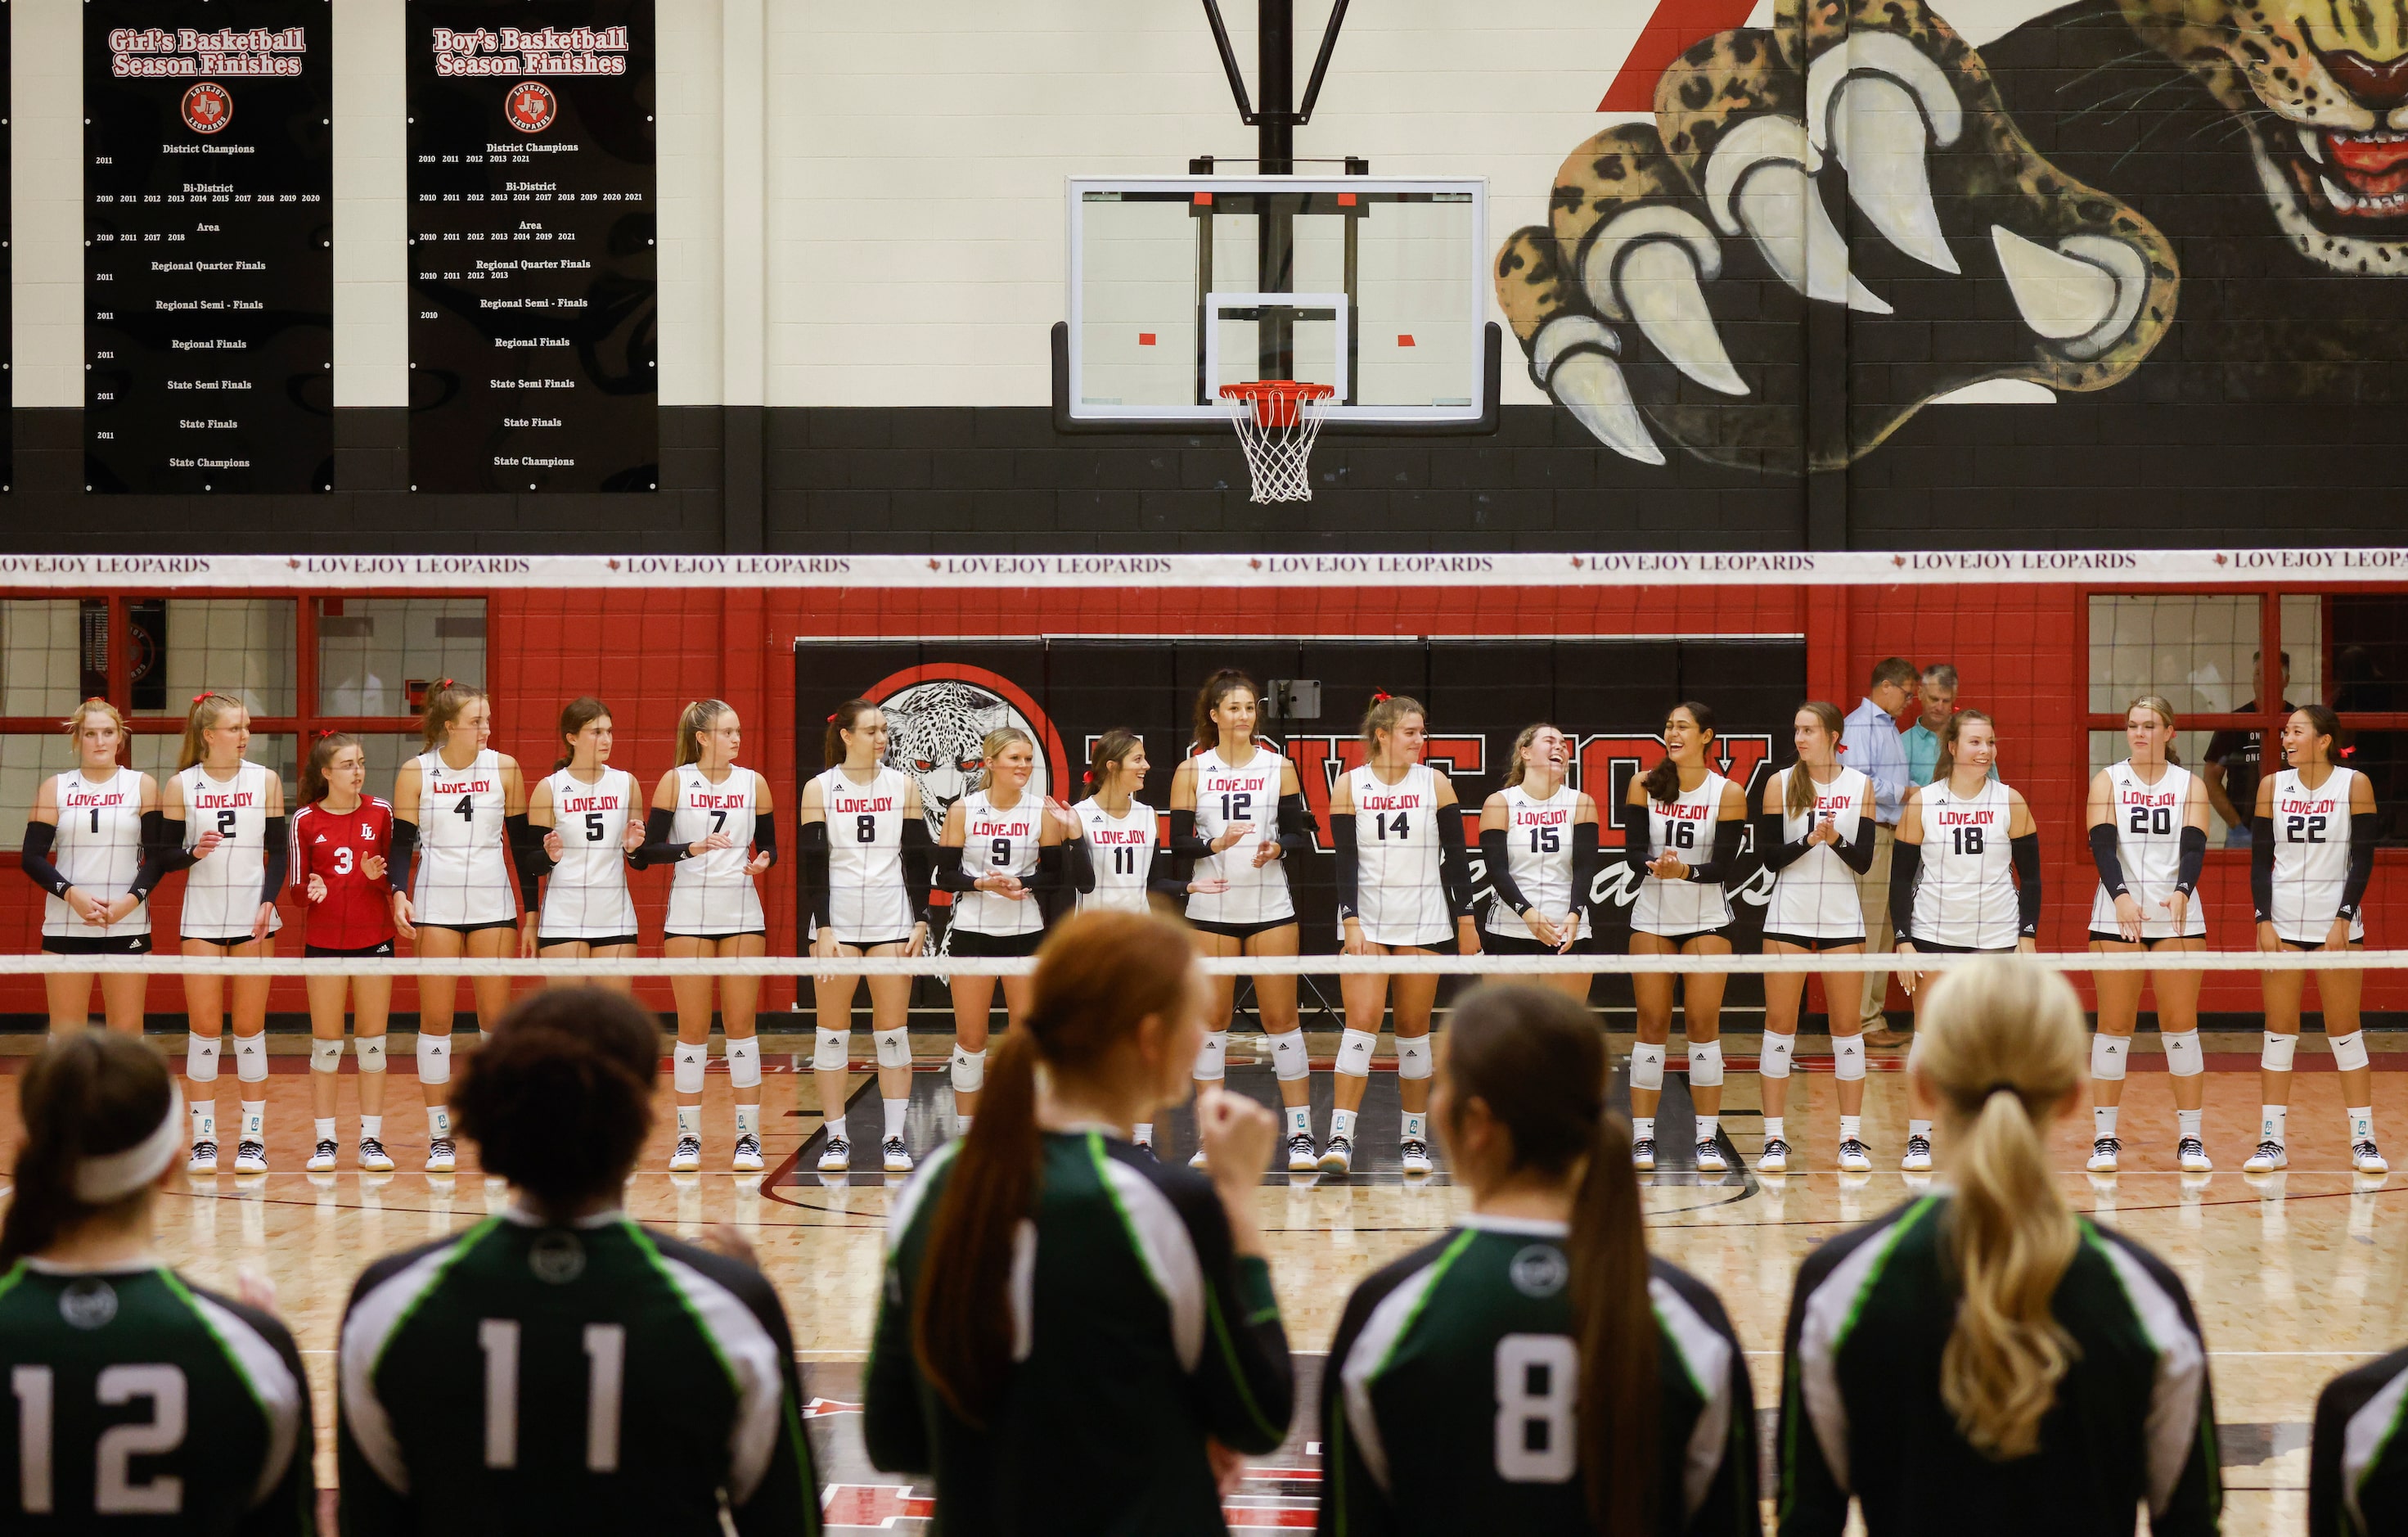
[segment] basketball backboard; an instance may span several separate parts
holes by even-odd
[[[1475,179],[1195,175],[1148,179],[1073,178],[1068,184],[1068,322],[1055,394],[1063,416],[1096,429],[1226,421],[1222,386],[1270,378],[1329,385],[1337,392],[1325,415],[1330,424],[1465,431],[1493,420],[1495,350],[1486,333],[1485,182]]]

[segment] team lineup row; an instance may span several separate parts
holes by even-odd
[[[766,955],[766,924],[754,882],[778,857],[767,780],[737,763],[741,724],[719,700],[691,704],[640,828],[633,776],[610,768],[611,717],[591,697],[563,711],[556,768],[529,793],[516,761],[493,751],[486,696],[446,682],[427,700],[423,753],[403,766],[391,803],[366,795],[363,745],[338,733],[315,742],[289,826],[277,775],[246,760],[248,714],[226,695],[194,699],[178,772],[163,790],[117,763],[123,727],[108,705],[91,701],[69,722],[80,766],[44,783],[26,837],[25,869],[46,891],[45,950],[138,954],[150,946],[147,896],[167,873],[185,871],[182,947],[194,955],[266,954],[287,881],[308,902],[308,955],[389,955],[403,936],[425,955],[633,956],[638,943],[626,867],[674,867],[664,950],[679,958]],[[887,721],[874,703],[850,699],[828,718],[824,770],[804,784],[796,815],[812,955],[907,955],[925,949],[931,888],[953,897],[942,946],[960,956],[1032,955],[1055,910],[1178,902],[1209,955],[1295,955],[1300,933],[1286,863],[1319,847],[1295,765],[1257,740],[1254,682],[1228,668],[1205,682],[1163,823],[1139,796],[1152,768],[1141,737],[1118,729],[1098,738],[1076,805],[1032,794],[1036,746],[1014,727],[989,735],[978,787],[951,804],[932,840],[917,781],[889,761]],[[2032,950],[2042,900],[2036,823],[2025,798],[1995,777],[1996,725],[1974,710],[1949,718],[1931,783],[1906,790],[1895,834],[1874,823],[1875,784],[1842,762],[1842,717],[1819,701],[1795,712],[1795,762],[1769,776],[1758,804],[1712,768],[1713,711],[1684,701],[1662,724],[1665,756],[1628,786],[1632,833],[1616,855],[1637,884],[1629,943],[1635,954],[1727,954],[1734,887],[1766,869],[1769,954],[1860,953],[1871,912],[1889,916],[1909,996],[1920,998],[1914,954]],[[1365,762],[1334,783],[1328,802],[1345,954],[1571,954],[1589,942],[1603,852],[1596,800],[1570,785],[1570,739],[1551,724],[1526,727],[1478,820],[1487,897],[1478,899],[1455,786],[1423,759],[1428,716],[1413,699],[1378,695],[1363,719]],[[2294,711],[2281,734],[2286,768],[2258,782],[2251,864],[2258,947],[2344,951],[2361,942],[2375,818],[2370,782],[2334,760],[2335,718],[2318,705]],[[2191,901],[2204,860],[2209,797],[2173,756],[2174,711],[2152,696],[2128,712],[2129,757],[2096,776],[2086,814],[2100,879],[2089,919],[2093,950],[2203,950],[2205,914]],[[1393,1022],[1403,1109],[1399,1157],[1409,1174],[1431,1170],[1426,1117],[1435,976],[1350,972],[1328,1139],[1315,1139],[1294,976],[1253,979],[1283,1103],[1290,1171],[1346,1174],[1379,1028]],[[2195,970],[2100,974],[2093,1171],[2115,1170],[2121,1079],[2144,984],[2154,985],[2179,1116],[2181,1167],[2206,1172]],[[734,1168],[761,1167],[756,978],[676,978],[677,1170],[699,1167],[701,1092],[715,986],[735,1102]],[[335,1165],[334,1085],[349,1000],[360,1048],[363,1166],[386,1168],[380,1117],[390,977],[311,977],[317,1169]],[[1698,1168],[1722,1171],[1720,974],[1681,979]],[[2355,970],[2315,973],[2344,1086],[2354,1166],[2381,1173]],[[910,977],[868,978],[888,1171],[909,1172]],[[2244,1168],[2280,1169],[2304,974],[2266,972],[2261,1135]],[[977,1113],[996,983],[1014,1022],[1025,1009],[1026,979],[954,975],[951,1084],[963,1126]],[[1839,1168],[1866,1171],[1858,972],[1823,972],[1836,1061]],[[1639,975],[1631,1080],[1637,1162],[1650,1169],[1671,1024],[1672,977]],[[1762,1172],[1787,1171],[1786,1093],[1805,976],[1767,974]],[[194,1170],[215,1171],[214,1079],[226,1010],[216,977],[187,978]],[[812,1061],[830,1127],[822,1169],[849,1168],[842,1108],[854,976],[814,978],[821,1021]],[[417,1054],[435,1171],[452,1164],[447,1093],[454,981],[423,978]],[[236,1076],[264,1082],[266,978],[231,983]],[[1221,976],[1196,1080],[1222,1081],[1236,979]],[[236,1172],[265,1171],[264,1097],[245,1099]],[[53,1024],[82,1019],[93,977],[51,976]],[[140,976],[102,978],[111,1021],[140,1020]],[[1914,1105],[1900,1167],[1930,1168],[1931,1116]],[[476,979],[480,1021],[508,1006],[508,978]],[[1551,980],[1584,1000],[1592,978],[1569,971]]]
[[[1191,929],[1153,913],[1096,909],[1055,925],[1038,955],[1025,1020],[998,1045],[983,1114],[891,1195],[858,1425],[872,1465],[925,1481],[945,1530],[1218,1532],[1245,1460],[1287,1444],[1301,1395],[1259,1211],[1279,1123],[1265,1106],[1212,1089],[1197,1101],[1202,1168],[1168,1167],[1132,1142],[1134,1126],[1187,1098],[1208,1006]],[[520,999],[466,1068],[460,1128],[510,1195],[501,1214],[365,1267],[337,1329],[333,1399],[342,1531],[549,1530],[806,1537],[822,1530],[822,1491],[787,1314],[825,1293],[780,1296],[733,1228],[691,1243],[634,1223],[623,1203],[653,1116],[659,1024],[628,998],[575,987]],[[2083,1079],[2083,1007],[2064,977],[2014,956],[1978,956],[1934,985],[1913,1077],[1947,1128],[1948,1183],[1821,1243],[1798,1266],[1779,1349],[1776,1518],[1784,1537],[1918,1531],[2129,1530],[2141,1508],[2158,1537],[2214,1537],[2224,1486],[2208,1337],[2179,1272],[2141,1243],[2073,1212],[2044,1155]],[[1651,1254],[1627,1119],[1608,1108],[1606,1041],[1581,1003],[1541,987],[1484,982],[1457,1005],[1428,1112],[1469,1206],[1447,1231],[1356,1281],[1335,1332],[1297,1481],[1324,1537],[1493,1531],[1762,1537],[1750,1353],[1712,1285]],[[20,1079],[25,1136],[0,1238],[0,1351],[13,1365],[0,1426],[0,1487],[25,1516],[75,1527],[138,1515],[164,1531],[315,1530],[309,1373],[268,1295],[204,1292],[156,1257],[158,1198],[179,1186],[182,1117],[168,1064],[134,1040],[82,1030],[56,1037]],[[2309,1458],[2309,1530],[2368,1537],[2408,1523],[2408,1445],[2397,1429],[2406,1350],[2341,1374],[2318,1397]]]

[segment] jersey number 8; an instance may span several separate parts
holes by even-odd
[[[93,1509],[95,1515],[177,1515],[181,1511],[182,1480],[165,1473],[135,1485],[129,1478],[131,1458],[165,1455],[180,1447],[187,1429],[187,1383],[182,1370],[171,1364],[119,1364],[103,1369],[95,1382],[95,1398],[102,1406],[120,1406],[139,1399],[150,1399],[152,1412],[147,1422],[113,1424],[99,1436],[94,1452],[95,1476]],[[10,1386],[19,1410],[20,1510],[30,1515],[54,1513],[53,1372],[50,1366],[20,1365],[10,1371]]]
[[[1495,1462],[1498,1477],[1508,1483],[1565,1483],[1577,1472],[1577,1452],[1573,1434],[1578,1369],[1577,1348],[1572,1339],[1562,1335],[1510,1334],[1498,1339],[1495,1353],[1495,1379],[1498,1406],[1495,1427]]]
[[[861,813],[856,816],[856,840],[861,843],[869,843],[876,840],[876,816],[872,813]]]

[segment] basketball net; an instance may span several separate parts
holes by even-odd
[[[1253,478],[1252,500],[1257,503],[1297,502],[1312,499],[1308,469],[1310,452],[1322,424],[1324,406],[1336,393],[1330,385],[1287,381],[1258,381],[1222,386],[1220,393],[1228,408]]]

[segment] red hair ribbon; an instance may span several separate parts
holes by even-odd
[[[214,691],[205,691],[193,697],[192,704],[195,706],[211,697]]]
[[[831,712],[825,718],[827,722],[832,723],[837,722],[838,716],[835,712]]]
[[[322,728],[316,733],[317,740],[323,740],[338,733],[336,728]]]
[[[1387,702],[1392,697],[1386,692],[1375,692],[1373,698],[1374,703]]]
[[[1849,749],[1843,741],[1836,745],[1836,752],[1842,754],[1846,753]]]
[[[2339,755],[2344,758],[2347,758],[2353,755],[2355,752],[2355,744],[2339,748]]]
[[[439,681],[437,686],[440,688],[450,688],[454,686],[454,680],[448,677]]]

